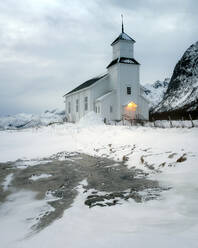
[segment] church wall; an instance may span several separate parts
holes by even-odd
[[[91,96],[90,100],[91,106],[91,110],[95,111],[95,100],[101,96],[105,94],[109,91],[110,91],[109,77],[107,76],[98,81],[92,86],[90,90],[91,90]]]
[[[110,87],[115,93],[115,99],[114,104],[115,108],[114,115],[115,120],[119,120],[120,118],[120,107],[119,109],[120,103],[120,93],[119,95],[120,89],[120,85],[118,84],[119,78],[119,68],[120,64],[115,64],[108,69],[109,73],[109,81]]]
[[[86,89],[81,91],[80,91],[70,95],[71,96],[66,96],[65,100],[65,104],[66,116],[68,120],[68,121],[72,122],[76,122],[77,121],[83,116],[91,110],[91,106],[92,106],[90,102],[90,97],[91,93],[90,89]],[[89,109],[85,110],[85,103],[84,98],[87,97],[88,97],[88,108]],[[77,98],[79,102],[78,107],[78,112],[76,112],[76,102]],[[69,106],[69,101],[71,109],[70,114],[68,110]]]
[[[119,50],[120,47],[119,42],[115,44],[115,46],[114,44],[112,48],[113,50],[113,59],[112,57],[113,60],[119,58],[120,56],[120,48]]]
[[[116,119],[115,116],[116,111],[115,98],[115,94],[113,93],[107,97],[100,102],[101,109],[101,113],[100,113],[103,118],[107,118],[106,119],[107,124],[110,120],[114,120]],[[111,107],[111,111],[110,109]]]
[[[149,120],[149,105],[147,101],[141,96],[140,97],[140,106],[141,112],[140,110],[139,117],[140,119]]]
[[[133,44],[131,44],[131,41],[129,41],[123,40],[125,41],[120,40],[120,41],[113,45],[113,59],[116,59],[120,57],[133,58],[134,58]]]

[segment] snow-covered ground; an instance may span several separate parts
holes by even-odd
[[[132,200],[112,207],[96,207],[89,209],[84,203],[86,195],[80,185],[78,189],[79,193],[71,208],[66,210],[62,218],[57,220],[40,232],[30,236],[30,224],[41,209],[46,208],[45,201],[34,199],[34,193],[24,191],[11,194],[8,198],[8,201],[0,206],[0,239],[2,248],[27,248],[37,247],[42,248],[61,247],[81,248],[98,247],[102,248],[111,247],[142,247],[168,247],[193,248],[198,247],[198,199],[197,195],[198,183],[198,152],[197,148],[198,128],[171,128],[166,129],[146,127],[110,126],[101,124],[100,120],[88,122],[84,120],[78,124],[68,124],[44,127],[37,129],[31,128],[18,131],[0,131],[0,162],[13,161],[18,159],[31,160],[38,160],[43,157],[47,157],[62,151],[87,153],[94,156],[100,156],[112,158],[116,161],[121,161],[125,155],[129,169],[133,167],[140,168],[149,173],[149,177],[158,180],[163,185],[171,187],[170,190],[162,192],[160,199],[139,203]],[[11,184],[11,175],[4,183],[4,188]]]

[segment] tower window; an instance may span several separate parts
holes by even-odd
[[[76,103],[76,112],[80,111],[79,110],[79,100],[77,98]]]
[[[131,95],[131,87],[127,87],[127,95]]]
[[[88,97],[85,97],[84,100],[84,108],[86,112],[88,109]]]

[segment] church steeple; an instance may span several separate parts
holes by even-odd
[[[122,22],[122,33],[124,33],[124,29],[123,18],[123,14],[121,14]]]
[[[112,59],[114,60],[106,67],[108,68],[112,65],[118,62],[119,63],[140,64],[134,59],[134,46],[135,40],[128,35],[124,32],[124,25],[123,16],[121,13],[121,32],[119,36],[113,41],[111,45],[113,49]]]

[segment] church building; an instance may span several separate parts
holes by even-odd
[[[134,57],[134,48],[135,40],[124,32],[124,27],[122,21],[122,32],[111,44],[113,50],[112,61],[108,64],[106,73],[104,74],[88,80],[64,95],[66,116],[67,121],[72,122],[76,122],[90,111],[94,111],[101,116],[107,123],[110,121],[118,121],[124,119],[130,119],[149,120],[149,102],[143,95],[143,89],[140,83],[140,74],[139,76],[140,65]]]

